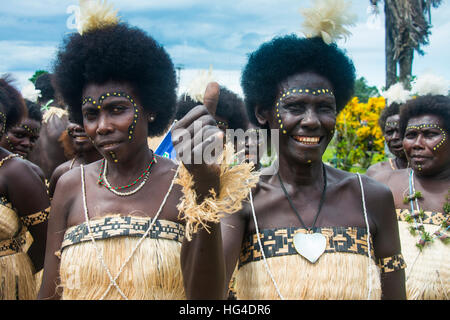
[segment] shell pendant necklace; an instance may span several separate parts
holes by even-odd
[[[323,176],[324,184],[319,204],[318,209],[313,222],[312,226],[308,228],[303,221],[299,213],[293,203],[283,183],[279,172],[277,173],[280,183],[282,189],[293,211],[294,211],[303,227],[307,230],[307,234],[299,232],[294,235],[293,239],[293,243],[296,250],[301,256],[305,258],[312,263],[316,262],[324,252],[326,248],[326,237],[321,233],[315,231],[315,225],[323,204],[325,200],[326,191],[327,187],[327,179],[325,166],[322,163],[323,172]]]

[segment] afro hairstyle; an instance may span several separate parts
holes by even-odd
[[[303,72],[314,72],[328,79],[332,84],[338,113],[342,110],[353,94],[355,79],[355,69],[352,61],[347,57],[345,53],[334,44],[327,45],[320,37],[308,38],[300,38],[293,34],[280,37],[276,37],[260,46],[257,50],[249,55],[248,62],[242,73],[241,83],[244,93],[247,112],[251,122],[259,126],[253,110],[258,105],[263,109],[268,110],[273,107],[279,88],[279,84],[288,77]]]
[[[24,99],[20,93],[13,85],[13,78],[9,75],[4,75],[0,80],[0,112],[4,113],[6,117],[6,126],[4,129],[5,132],[20,122],[21,119],[27,115],[27,111]]]
[[[435,115],[439,117],[443,120],[444,124],[444,129],[448,134],[450,131],[450,97],[441,95],[427,95],[423,96],[420,96],[415,99],[408,100],[403,106],[400,107],[400,113],[399,128],[401,137],[403,138],[405,133],[408,122],[411,118],[424,115]]]
[[[26,106],[28,110],[28,118],[32,119],[39,122],[40,123],[42,122],[43,116],[39,105],[29,100],[25,99]]]
[[[52,75],[48,73],[44,73],[37,77],[35,83],[35,88],[40,91],[41,95],[39,99],[39,101],[46,102],[52,99],[55,99],[55,90],[52,83]]]
[[[400,104],[394,102],[388,106],[385,107],[381,113],[378,122],[379,126],[380,126],[383,133],[384,134],[385,133],[385,129],[386,119],[392,116],[397,115],[399,114],[400,110]]]
[[[82,125],[82,91],[88,83],[96,83],[101,84],[110,80],[127,82],[135,88],[144,109],[156,113],[156,121],[148,124],[148,136],[156,136],[162,134],[170,123],[175,111],[176,101],[176,79],[174,66],[164,48],[142,30],[131,26],[125,23],[120,23],[116,25],[94,30],[81,35],[76,33],[66,38],[58,53],[54,66],[55,83],[58,90],[69,108],[71,119]]]
[[[220,85],[220,92],[219,99],[216,112],[217,115],[227,120],[229,128],[235,130],[240,128],[245,130],[248,121],[243,100],[236,94],[225,87]],[[200,104],[191,99],[188,95],[182,95],[179,99],[177,105],[177,109],[175,118],[179,120],[185,116],[191,109]]]

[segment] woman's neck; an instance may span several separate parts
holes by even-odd
[[[133,153],[127,160],[117,162],[108,161],[108,172],[107,170],[108,179],[115,181],[120,181],[133,179],[141,174],[147,167],[151,160],[153,156],[153,152],[146,145],[144,148],[140,148],[137,152]]]
[[[323,185],[322,177],[323,175],[323,164],[321,161],[308,164],[301,164],[297,163],[294,165],[282,159],[278,160],[279,169],[278,170],[281,177],[285,183],[292,185],[298,186],[302,186]]]
[[[439,183],[449,183],[450,181],[450,166],[442,170],[437,173],[429,175],[424,175],[421,171],[415,170],[414,169],[414,174],[418,180],[419,180],[424,183],[436,182]]]
[[[395,164],[398,170],[399,169],[404,169],[408,167],[408,162],[406,158],[404,158],[396,157],[394,160]]]
[[[83,163],[88,164],[94,162],[103,158],[101,154],[94,148],[92,148],[92,149],[86,152],[81,153],[79,156],[82,160]]]

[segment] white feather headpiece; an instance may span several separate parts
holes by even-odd
[[[36,103],[39,97],[41,97],[41,90],[36,89],[34,84],[32,84],[34,83],[30,81],[22,88],[21,93],[23,98],[31,101]]]
[[[118,24],[119,18],[117,12],[112,5],[107,3],[107,0],[79,0],[80,6],[80,13],[78,17],[77,25],[77,29],[80,35],[87,32],[94,30],[103,28],[109,26]]]
[[[301,9],[300,12],[303,15],[304,19],[302,26],[302,30],[306,37],[310,38],[318,36],[322,38],[325,43],[330,44],[342,38],[346,39],[352,33],[345,27],[354,25],[357,19],[356,15],[350,12],[351,2],[346,0],[313,0],[314,4],[312,8]]]
[[[203,103],[204,94],[207,87],[209,83],[215,81],[212,73],[213,67],[211,65],[208,71],[204,70],[200,71],[198,74],[189,85],[186,91],[185,96],[189,96],[193,101]]]
[[[417,95],[422,96],[429,94],[434,95],[447,95],[449,91],[449,85],[450,85],[449,81],[442,77],[432,74],[426,74],[417,78],[412,84],[412,92]]]
[[[402,104],[412,98],[411,95],[410,91],[409,91],[405,89],[404,88],[402,83],[399,82],[395,84],[390,86],[388,90],[384,91],[382,95],[387,101],[386,106],[388,106],[394,103]]]

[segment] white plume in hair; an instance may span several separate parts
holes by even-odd
[[[405,89],[404,88],[402,83],[399,82],[395,84],[390,86],[388,90],[384,91],[382,95],[387,101],[386,106],[388,106],[394,103],[402,104],[411,99],[411,92]]]
[[[39,97],[41,97],[41,90],[36,89],[34,84],[30,81],[22,88],[21,93],[23,98],[31,101],[36,103]]]
[[[189,85],[186,91],[185,96],[189,96],[193,101],[203,103],[204,94],[208,84],[211,82],[215,81],[212,74],[212,65],[211,65],[208,71],[204,70],[200,71],[198,74]]]
[[[115,8],[105,0],[79,0],[80,6],[80,14],[78,18],[77,25],[78,32],[82,35],[84,33],[109,26],[118,24],[119,18],[117,14],[117,10],[113,9]]]
[[[356,15],[350,12],[351,2],[346,0],[313,0],[314,4],[312,8],[301,9],[300,12],[303,15],[304,19],[302,26],[302,30],[306,37],[310,38],[318,36],[322,38],[325,43],[330,44],[342,38],[346,39],[352,33],[345,27],[354,25],[357,19]]]
[[[422,96],[429,94],[434,95],[447,95],[449,91],[449,81],[442,77],[432,74],[426,74],[417,78],[412,84],[412,92],[417,95]]]

